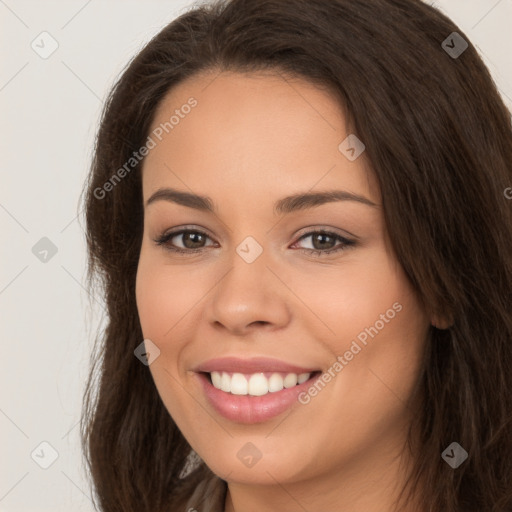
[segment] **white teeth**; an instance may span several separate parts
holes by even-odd
[[[294,386],[297,385],[297,374],[291,373],[287,375],[284,380],[284,386],[285,388],[289,388]]]
[[[235,373],[231,376],[225,372],[214,371],[210,373],[213,386],[223,391],[238,395],[262,396],[272,392],[276,392],[280,391],[284,388],[290,388],[307,381],[310,377],[312,373],[305,373],[298,375],[294,373],[287,373],[283,379],[283,374],[277,373],[273,373],[268,379],[263,372],[247,375],[240,373]]]
[[[234,373],[231,379],[231,387],[230,391],[232,394],[243,395],[247,395],[248,391],[248,383],[246,379],[243,374],[239,373]]]
[[[275,373],[271,375],[270,379],[268,379],[268,387],[270,392],[275,392],[280,391],[282,390],[284,386],[283,379],[281,375],[277,373]]]
[[[269,386],[268,379],[262,374],[254,374],[249,378],[248,389],[248,394],[254,396],[261,396],[267,394],[269,391]]]
[[[298,376],[298,384],[302,384],[304,382],[309,379],[310,375],[309,373],[303,373]]]
[[[224,373],[222,373],[221,381],[221,385],[220,388],[222,391],[229,392],[231,391],[231,379],[228,374]]]
[[[211,376],[212,382],[215,388],[216,387],[217,389],[221,389],[222,382],[222,378],[220,373],[215,371],[210,374]]]

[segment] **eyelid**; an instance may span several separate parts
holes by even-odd
[[[190,231],[199,233],[203,234],[209,238],[213,240],[214,238],[208,230],[204,228],[193,225],[185,225],[177,227],[167,229],[169,230],[164,230],[158,237],[165,237],[170,235],[175,236],[184,232]]]
[[[314,225],[303,227],[296,236],[298,241],[303,235],[310,234],[313,232],[323,232],[336,235],[345,238],[349,237],[353,239],[354,242],[359,240],[358,236],[346,230],[342,230],[330,226]]]

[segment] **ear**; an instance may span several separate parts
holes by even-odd
[[[433,327],[437,328],[442,330],[447,329],[453,325],[453,319],[445,317],[446,316],[440,315],[433,315],[431,319],[431,323]]]

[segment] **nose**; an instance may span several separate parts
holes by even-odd
[[[234,335],[243,335],[258,327],[272,330],[281,328],[287,325],[290,320],[290,316],[288,290],[276,276],[276,267],[271,270],[266,266],[269,262],[265,250],[253,263],[246,262],[235,251],[229,261],[230,267],[212,291],[207,312],[209,322],[217,329],[222,328]]]

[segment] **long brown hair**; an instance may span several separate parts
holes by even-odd
[[[166,511],[184,482],[179,478],[191,449],[161,401],[148,368],[134,356],[134,350],[143,340],[135,299],[135,280],[143,230],[141,162],[136,162],[115,182],[111,178],[145,144],[156,107],[173,86],[203,70],[270,71],[303,78],[332,92],[346,110],[349,121],[366,146],[366,153],[380,186],[387,229],[399,261],[429,314],[445,315],[452,320],[448,329],[431,329],[418,385],[423,406],[409,432],[418,431],[421,444],[414,454],[416,463],[402,494],[418,493],[427,511],[512,511],[512,202],[506,192],[512,185],[512,121],[489,73],[467,36],[449,18],[418,0],[233,0],[198,6],[178,17],[157,34],[127,66],[106,101],[97,137],[91,172],[84,188],[90,289],[98,282],[106,301],[107,323],[96,340],[82,414],[81,436],[98,506],[104,512]],[[440,456],[454,440],[469,453],[467,460],[454,470]],[[454,57],[442,43],[455,31],[469,44],[466,50]]]

